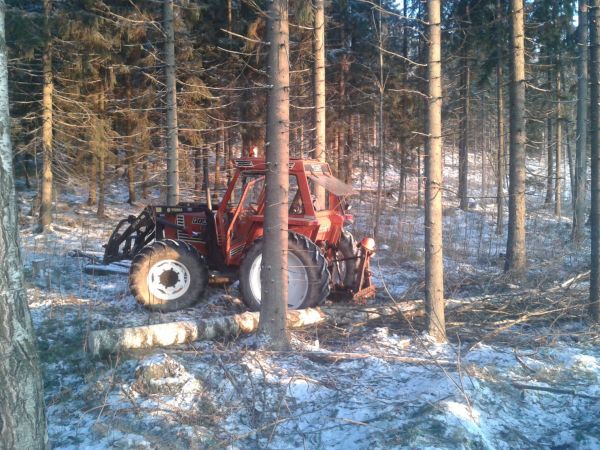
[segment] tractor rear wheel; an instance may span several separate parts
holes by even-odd
[[[355,238],[353,236],[350,232],[344,230],[339,240],[335,257],[336,261],[334,261],[330,270],[334,285],[341,285],[347,288],[352,288],[355,283],[359,264],[358,253],[358,249]]]
[[[317,306],[323,303],[329,294],[330,290],[329,282],[330,276],[327,266],[327,261],[319,248],[305,236],[291,232],[288,235],[288,309],[301,309]],[[261,305],[261,274],[262,254],[264,242],[262,238],[258,238],[251,246],[240,266],[240,288],[243,301],[251,310],[258,311]]]
[[[203,258],[197,253],[195,249],[185,242],[172,240],[162,240],[153,242],[142,249],[133,259],[129,276],[129,285],[132,293],[138,302],[149,310],[167,312],[179,310],[193,305],[201,299],[208,283],[208,268]]]

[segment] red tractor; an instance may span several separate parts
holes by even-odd
[[[173,311],[193,305],[200,300],[209,282],[227,284],[239,279],[242,299],[251,310],[259,310],[261,299],[261,275],[266,167],[264,159],[249,157],[235,160],[235,173],[219,205],[214,207],[210,203],[210,192],[206,192],[209,204],[181,203],[176,206],[148,206],[138,217],[132,216],[119,222],[105,249],[104,264],[132,258],[129,278],[130,288],[137,301],[153,311]],[[344,224],[352,220],[345,198],[353,193],[352,188],[332,175],[328,164],[312,160],[292,159],[289,164],[289,250],[288,254],[289,286],[289,309],[299,309],[320,305],[330,294],[361,301],[374,295],[376,289],[371,283],[369,260],[374,251],[374,241],[367,237],[358,245],[351,234],[344,230]]]

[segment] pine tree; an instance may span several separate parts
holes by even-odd
[[[267,344],[271,349],[286,350],[290,346],[286,323],[288,296],[288,269],[287,265],[288,233],[289,141],[289,49],[288,6],[287,0],[273,0],[268,11],[268,35],[267,39],[270,44],[268,57],[269,91],[267,114],[267,137],[266,162],[269,168],[266,174],[266,186],[264,228],[264,245],[261,270],[262,297],[260,320],[260,331],[268,340]]]
[[[600,0],[591,0],[590,5],[589,23],[590,27],[590,67],[589,65],[591,87],[590,94],[591,105],[590,114],[591,144],[591,212],[590,216],[591,222],[590,303],[590,317],[596,322],[600,321],[600,112],[599,108],[600,100]]]
[[[526,139],[525,120],[525,47],[524,9],[523,0],[511,0],[511,55],[510,112],[510,153],[509,212],[508,235],[505,270],[510,272],[514,277],[522,277],[526,269],[525,221],[525,143]]]
[[[575,205],[573,217],[573,240],[579,242],[583,236],[583,230],[585,219],[585,207],[587,168],[587,135],[588,83],[588,10],[587,0],[579,0],[579,23],[577,35],[578,41],[577,80],[577,108],[576,141],[576,161],[575,182],[576,188],[575,193]]]
[[[442,187],[443,183],[442,168],[442,82],[441,59],[441,11],[440,0],[428,0],[427,4],[428,36],[429,41],[428,64],[428,72],[429,98],[427,128],[426,183],[425,226],[425,269],[427,325],[429,334],[440,342],[446,339],[444,304],[443,258],[442,227]]]

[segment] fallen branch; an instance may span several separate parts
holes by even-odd
[[[575,390],[558,388],[543,386],[532,385],[513,382],[512,385],[518,389],[527,390],[534,390],[547,392],[559,394],[563,394],[570,395],[583,398],[595,400],[600,400],[600,396],[593,396],[585,394],[577,393]]]
[[[126,350],[155,348],[187,343],[198,340],[208,340],[216,338],[223,338],[251,333],[257,330],[260,316],[259,312],[247,312],[240,314],[204,319],[183,321],[143,326],[91,331],[87,340],[87,350],[94,356],[120,352]],[[357,324],[383,318],[407,314],[414,316],[423,313],[423,301],[418,300],[377,307],[349,307],[309,308],[302,310],[289,310],[287,317],[288,328],[293,329],[327,322],[337,325]]]
[[[421,365],[438,365],[456,367],[456,363],[448,360],[440,360],[390,355],[369,354],[363,353],[341,352],[309,351],[311,352],[296,352],[315,362],[320,362],[335,363],[339,362],[363,359],[374,357],[388,361],[402,363]]]

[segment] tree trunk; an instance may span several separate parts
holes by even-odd
[[[469,169],[468,152],[468,140],[470,132],[469,120],[470,112],[470,95],[471,73],[468,58],[468,53],[465,49],[463,56],[462,80],[463,96],[463,107],[460,134],[459,153],[459,189],[460,209],[467,210],[469,206],[468,189],[468,173]]]
[[[504,194],[505,162],[505,134],[504,111],[504,89],[503,58],[503,48],[505,44],[499,39],[497,48],[498,52],[498,59],[496,68],[497,88],[497,137],[498,141],[497,160],[496,196],[497,210],[496,234],[501,236],[504,232],[504,223],[503,219],[504,209]],[[502,36],[501,32],[503,23],[502,5],[501,0],[497,0],[496,7],[497,35]]]
[[[0,256],[0,310],[0,348],[2,355],[0,362],[0,378],[2,382],[2,389],[0,395],[0,447],[8,449],[44,449],[49,448],[46,426],[43,385],[35,338],[23,280],[22,262],[19,250],[19,241],[16,192],[14,187],[13,154],[10,138],[10,122],[8,92],[8,75],[4,20],[6,7],[4,1],[0,1],[0,83],[0,211]]]
[[[103,149],[98,156],[98,179],[99,189],[98,198],[97,217],[101,218],[105,217],[105,204],[106,182],[105,178],[106,172],[106,154]]]
[[[555,203],[554,213],[556,217],[561,218],[562,197],[562,193],[561,189],[563,180],[562,177],[562,162],[563,154],[562,150],[563,140],[563,124],[561,98],[561,70],[558,66],[555,71],[556,99],[556,135],[555,158],[555,185],[554,187]]]
[[[379,76],[378,85],[379,91],[378,129],[378,153],[377,164],[378,168],[376,201],[375,208],[375,220],[373,236],[376,242],[379,238],[379,227],[381,218],[383,182],[384,172],[384,137],[383,133],[384,125],[384,96],[385,92],[384,83],[385,83],[384,76],[383,37],[382,20],[381,9],[378,12],[378,38]],[[380,5],[381,8],[381,0]]]
[[[202,182],[203,178],[202,167],[202,154],[203,152],[202,147],[196,147],[194,150],[194,191],[198,199],[201,199],[203,187]]]
[[[150,164],[149,159],[149,153],[145,153],[144,158],[142,170],[142,198],[146,199],[149,195],[149,175],[150,171],[149,164]]]
[[[577,87],[576,152],[576,161],[575,182],[576,186],[575,197],[575,205],[573,219],[573,241],[580,242],[583,237],[584,233],[587,168],[587,118],[588,96],[588,21],[587,0],[579,0],[578,52],[577,73],[578,78]]]
[[[108,150],[106,145],[103,145],[98,151],[98,196],[97,217],[101,218],[105,217],[105,204],[106,182],[106,154]],[[105,97],[104,86],[101,82],[101,90],[98,97],[98,108],[99,116],[98,120],[102,121],[105,110]],[[102,124],[102,133],[105,133],[104,126]],[[104,139],[107,137],[104,136],[98,139]]]
[[[512,49],[511,54],[510,112],[510,174],[509,197],[509,217],[507,246],[505,270],[517,278],[524,276],[526,267],[525,226],[525,143],[526,139],[525,120],[525,85],[524,12],[523,0],[511,0],[512,9],[511,32]]]
[[[315,0],[314,23],[314,39],[313,43],[314,59],[314,115],[313,119],[314,125],[314,152],[313,157],[318,160],[324,162],[326,161],[326,91],[325,83],[326,81],[325,36],[325,25],[324,0]],[[319,204],[326,204],[323,202],[325,193],[322,188],[316,192],[319,197]]]
[[[128,190],[129,197],[127,203],[132,204],[137,201],[135,183],[135,159],[136,155],[135,148],[135,139],[134,132],[135,128],[133,119],[132,117],[133,111],[131,103],[132,93],[131,81],[129,77],[127,79],[127,102],[129,111],[126,113],[127,151],[127,168]]]
[[[94,356],[104,356],[129,350],[146,349],[189,343],[197,340],[220,339],[256,332],[260,317],[258,312],[245,312],[240,314],[188,321],[181,321],[143,326],[91,331],[87,339],[87,350]],[[300,328],[321,324],[326,322],[340,326],[402,316],[407,318],[423,316],[423,304],[422,300],[400,302],[394,305],[385,305],[374,307],[349,308],[348,306],[336,307],[310,308],[288,311],[286,319],[289,328]],[[455,302],[451,305],[460,304]]]
[[[590,39],[591,47],[589,68],[590,72],[591,89],[590,93],[591,101],[590,119],[591,137],[591,193],[592,197],[591,204],[591,232],[590,297],[590,317],[596,322],[600,321],[600,113],[599,109],[600,97],[600,0],[591,0],[590,5]]]
[[[553,202],[553,182],[554,170],[553,172],[554,164],[554,150],[552,145],[553,133],[553,115],[551,109],[548,113],[547,122],[547,168],[546,191],[546,195],[544,204],[549,205]],[[552,90],[552,74],[549,68],[547,72],[548,86],[548,90]]]
[[[423,206],[422,193],[422,185],[423,177],[421,163],[422,157],[421,152],[421,148],[420,144],[417,148],[417,205],[419,208]]]
[[[353,131],[354,130],[353,123],[353,116],[351,115],[346,119],[348,119],[346,135],[346,140],[344,148],[343,162],[343,166],[344,180],[347,184],[352,184],[353,158],[352,152],[353,146],[353,138],[354,140]]]
[[[340,101],[338,115],[338,138],[337,149],[338,151],[335,164],[336,170],[336,176],[341,179],[345,179],[344,169],[345,167],[342,160],[346,152],[346,91],[346,75],[347,57],[343,55],[340,62],[339,91]],[[345,37],[342,37],[342,41],[345,42]]]
[[[576,184],[575,179],[575,165],[574,156],[572,150],[571,140],[570,125],[570,117],[569,120],[565,120],[564,129],[565,140],[566,158],[568,165],[570,183],[571,201],[571,206],[574,214],[575,208]]]
[[[224,125],[221,123],[221,128],[219,134],[219,138],[215,148],[215,170],[214,189],[216,190],[222,188],[222,182],[221,167],[223,156],[224,129]]]
[[[289,48],[288,5],[287,0],[272,0],[268,12],[268,40],[270,44],[268,56],[268,70],[270,89],[268,99],[266,160],[270,169],[266,175],[266,190],[264,228],[264,246],[261,273],[262,296],[260,322],[259,326],[260,332],[267,340],[266,345],[270,348],[278,350],[287,350],[290,346],[286,323],[288,296],[288,272],[287,261],[288,239],[289,139]]]
[[[88,159],[88,196],[87,205],[92,206],[96,204],[97,200],[97,157],[90,149],[90,153]]]
[[[443,185],[442,170],[443,165],[442,156],[442,84],[441,61],[441,0],[428,0],[427,4],[428,12],[429,47],[428,52],[428,89],[427,150],[425,162],[426,177],[425,208],[425,268],[427,324],[428,332],[437,342],[446,341],[444,303],[443,256],[442,227],[443,223],[442,212],[442,189]]]
[[[164,16],[165,46],[165,66],[166,88],[166,102],[167,150],[167,204],[171,206],[175,205],[179,203],[179,177],[178,144],[177,104],[176,93],[176,76],[175,53],[174,17],[173,6],[173,0],[164,0]]]
[[[45,44],[42,57],[43,83],[42,108],[42,138],[43,160],[40,209],[38,221],[38,231],[43,231],[52,221],[53,174],[53,92],[52,45],[49,21],[52,5],[50,0],[43,0],[44,14],[44,34]]]
[[[205,193],[210,185],[209,164],[209,149],[208,145],[202,145],[202,167],[203,175],[202,188]]]

